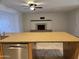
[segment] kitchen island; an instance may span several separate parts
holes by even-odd
[[[79,44],[78,43],[79,43],[79,38],[76,37],[68,33],[65,32],[26,32],[26,33],[18,33],[11,36],[10,36],[2,40],[0,40],[0,43],[1,43],[1,49],[0,50],[1,50],[1,54],[0,55],[2,55],[2,44],[27,44],[28,45],[28,57],[29,57],[29,59],[33,59],[33,55],[32,52],[33,51],[32,48],[33,46],[32,45],[33,43],[55,43],[56,42],[56,43],[63,43],[63,49],[64,49],[64,52],[69,52],[68,54],[70,53],[70,57],[69,58],[72,58],[73,57],[74,59],[78,59],[76,58],[79,52],[78,50],[79,50]],[[69,47],[72,46],[72,48],[69,49],[69,51],[67,50],[65,51],[65,49],[68,49]],[[70,51],[72,51],[72,48],[73,48],[73,51],[76,51],[72,53]],[[66,56],[67,57],[67,53],[64,54],[65,56],[64,57]],[[77,43],[75,44],[75,43]],[[69,45],[71,45],[69,46]],[[71,49],[71,50],[70,49]],[[72,55],[71,54],[72,54]],[[2,58],[1,59],[2,59]]]

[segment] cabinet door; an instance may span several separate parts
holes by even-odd
[[[75,54],[73,56],[74,59],[79,59],[79,42],[76,47]]]
[[[3,59],[3,46],[4,45],[0,44],[0,59]]]
[[[71,42],[73,43],[68,42],[66,43],[64,43],[63,46],[64,58],[65,59],[78,59],[79,51],[79,43],[77,43]]]

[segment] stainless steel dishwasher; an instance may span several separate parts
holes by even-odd
[[[28,49],[27,44],[3,44],[3,56],[0,57],[3,57],[5,59],[28,59]]]

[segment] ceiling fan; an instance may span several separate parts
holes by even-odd
[[[20,4],[25,7],[29,7],[31,11],[32,10],[41,9],[44,7],[39,6],[43,4],[44,3],[36,3],[35,0],[25,0],[25,3]]]

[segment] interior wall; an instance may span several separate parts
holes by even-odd
[[[68,14],[68,20],[69,18],[68,23],[68,29],[69,31],[68,32],[76,36],[79,36],[79,9],[75,9],[77,10],[70,11]]]
[[[72,11],[68,13],[68,17],[69,21],[68,24],[69,22],[68,26],[69,24],[68,28],[70,33],[75,33],[76,20],[76,12]]]
[[[75,31],[75,35],[79,37],[79,9],[77,9],[76,12],[76,24]]]
[[[21,24],[22,26],[22,20],[21,22],[22,18],[21,20],[21,15],[18,11],[17,13],[15,12],[14,12],[10,13],[12,12],[0,11],[0,32],[12,32],[10,33],[15,32],[22,32],[22,28]]]
[[[27,32],[25,31],[30,31],[33,26],[33,22],[32,24],[31,20],[40,20],[40,17],[45,17],[46,19],[44,20],[52,20],[51,25],[51,30],[56,31],[67,31],[67,18],[65,13],[33,13],[31,14],[23,14],[23,21],[24,31]],[[50,26],[49,25],[49,27],[50,27]]]

